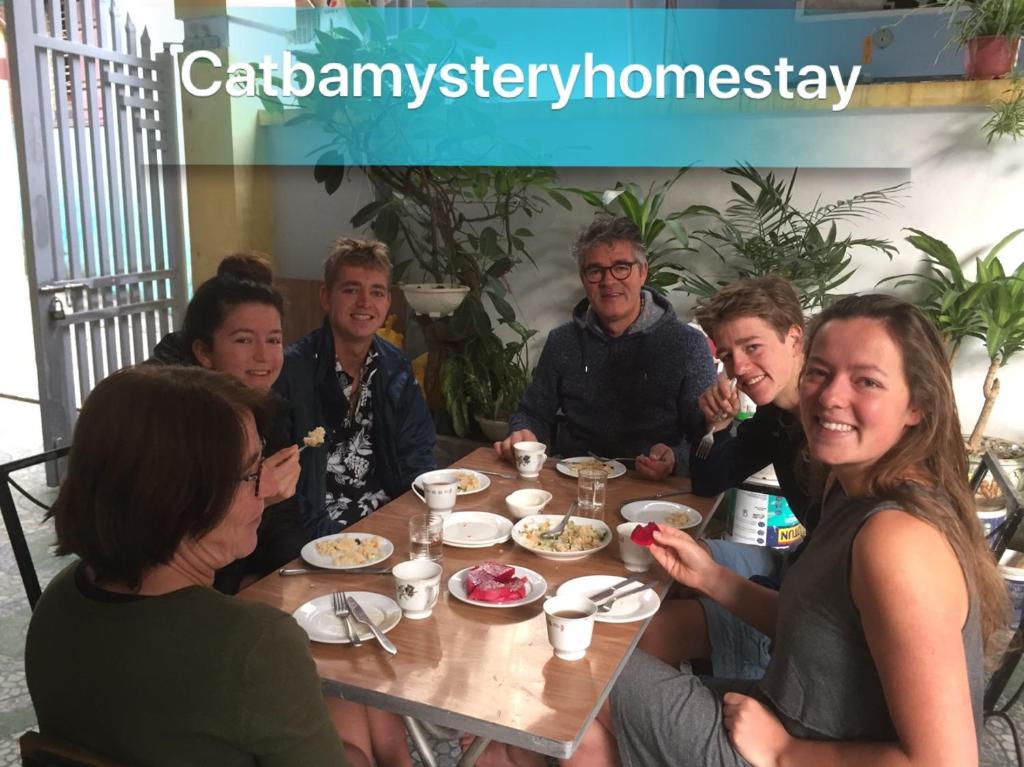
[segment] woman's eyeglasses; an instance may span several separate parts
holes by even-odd
[[[586,282],[593,284],[599,283],[603,280],[605,272],[610,272],[615,279],[622,281],[626,279],[630,276],[632,269],[639,262],[633,261],[631,262],[617,262],[608,267],[600,266],[590,266],[583,269],[582,274]]]
[[[255,472],[242,477],[237,481],[242,482],[254,482],[254,495],[259,498],[261,480],[264,464],[264,459],[261,457]]]

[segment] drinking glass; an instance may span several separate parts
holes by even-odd
[[[439,563],[443,560],[443,517],[431,514],[417,514],[410,518],[409,527],[409,560],[426,559]]]
[[[578,484],[577,511],[580,516],[601,519],[604,511],[606,488],[608,477],[608,470],[604,468],[594,468],[589,467],[578,469]]]

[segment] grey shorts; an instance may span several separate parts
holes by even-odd
[[[763,676],[769,660],[771,640],[711,599],[699,598],[704,611],[711,650],[711,660],[714,676],[725,679],[759,679]],[[718,540],[705,540],[714,561],[747,578],[756,575],[777,577],[782,567],[783,554],[769,548]]]
[[[746,681],[713,679],[693,676],[688,670],[681,671],[641,651],[636,651],[629,659],[611,693],[611,707],[616,739],[623,767],[682,767],[689,765],[704,767],[750,767],[732,746],[722,721],[721,698],[727,690],[750,694],[753,683]]]

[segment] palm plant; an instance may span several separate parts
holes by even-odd
[[[737,279],[774,274],[784,277],[794,285],[806,310],[824,307],[837,296],[836,291],[853,275],[852,250],[863,247],[891,258],[897,250],[890,240],[839,234],[838,225],[868,219],[877,214],[881,207],[896,204],[898,195],[907,185],[902,184],[862,193],[825,205],[817,201],[808,211],[801,210],[793,202],[797,170],[788,179],[779,179],[772,173],[763,174],[749,165],[723,171],[735,179],[730,184],[735,195],[723,213],[714,213],[715,228],[697,231],[691,236],[716,254],[725,268],[725,274],[714,281],[690,272],[682,277],[682,285],[687,291],[702,297],[710,297],[724,285]]]
[[[925,254],[923,273],[893,277],[883,281],[898,280],[897,285],[917,283],[925,289],[918,304],[933,320],[947,339],[951,364],[964,338],[978,338],[985,346],[989,361],[983,385],[984,403],[967,442],[970,453],[980,453],[985,429],[1000,391],[999,372],[1013,356],[1024,349],[1024,262],[1012,274],[1007,275],[999,259],[999,252],[1024,231],[1020,228],[1008,234],[984,255],[976,258],[976,276],[973,281],[966,276],[956,255],[946,243],[919,230],[912,229],[913,235],[906,239]]]
[[[707,206],[693,205],[681,211],[675,211],[662,216],[662,208],[668,194],[687,169],[683,168],[669,179],[659,184],[652,182],[646,191],[636,184],[619,182],[611,189],[599,192],[568,187],[562,190],[579,196],[598,211],[629,218],[638,228],[647,253],[648,274],[645,285],[662,294],[680,287],[687,269],[675,259],[678,254],[688,250],[689,236],[682,223],[683,218],[716,212]]]

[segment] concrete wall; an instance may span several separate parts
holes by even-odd
[[[861,191],[911,181],[901,206],[857,227],[856,234],[892,238],[900,247],[900,254],[892,263],[873,253],[857,254],[857,273],[849,285],[851,290],[870,290],[885,276],[915,270],[920,255],[902,239],[904,227],[920,228],[948,242],[963,258],[993,244],[1013,229],[1024,225],[1024,145],[1006,140],[987,147],[979,128],[985,117],[984,109],[915,110],[853,113],[840,119],[852,121],[853,133],[862,137],[865,165],[888,168],[865,170],[802,169],[798,181],[799,204],[836,200]],[[326,245],[336,235],[350,231],[349,216],[370,199],[370,191],[357,174],[331,198],[313,181],[311,168],[279,168],[272,170],[275,256],[282,276],[316,279]],[[567,253],[567,244],[590,215],[589,208],[580,203],[572,213],[555,206],[529,225],[536,234],[532,251],[539,266],[522,265],[512,276],[511,285],[517,297],[521,316],[538,331],[536,351],[550,329],[566,319],[568,308],[584,294]],[[1024,439],[1020,392],[1024,387],[1024,355],[1012,361],[1002,375],[1002,394],[992,418],[990,431],[1012,439]],[[956,391],[965,429],[971,428],[981,405],[981,386],[987,361],[980,344],[968,343],[955,370]],[[671,202],[676,209],[699,202],[722,207],[730,195],[727,179],[719,170],[703,169],[689,172],[677,186]],[[617,179],[645,184],[666,177],[667,171],[648,169],[564,169],[559,172],[561,184],[598,189],[612,186]],[[1024,236],[1003,254],[1004,265],[1010,270],[1024,260]],[[678,292],[671,297],[681,315],[689,319],[694,298]]]

